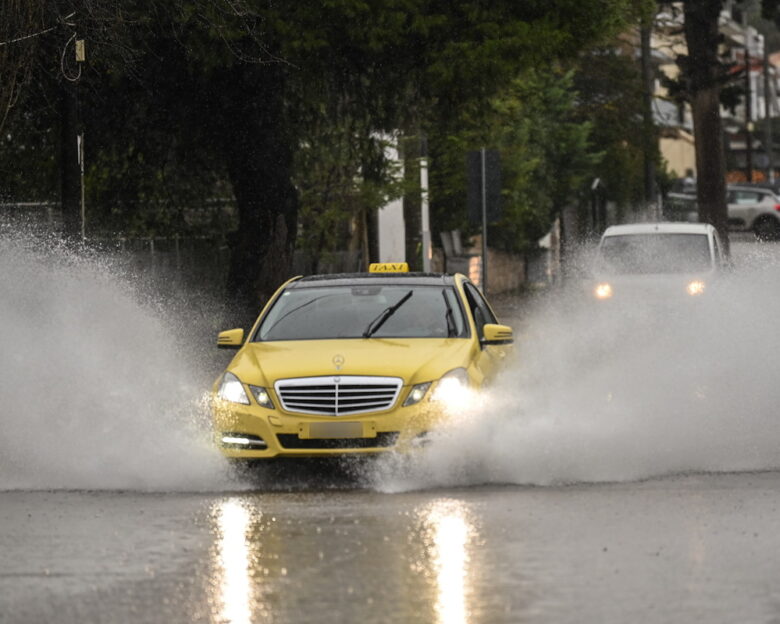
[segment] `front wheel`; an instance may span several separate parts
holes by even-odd
[[[760,241],[775,241],[780,240],[780,220],[770,216],[765,216],[757,220],[754,224],[753,229],[756,239]]]

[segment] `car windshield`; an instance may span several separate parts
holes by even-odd
[[[346,338],[362,338],[372,325],[372,338],[434,338],[461,337],[467,335],[465,319],[454,289],[450,287],[395,284],[389,285],[369,285],[352,286],[324,286],[288,289],[279,298],[263,320],[254,341],[302,340]],[[377,323],[384,311],[405,299],[381,324]]]
[[[712,258],[707,234],[675,233],[653,233],[649,234],[615,235],[605,237],[600,245],[598,267],[600,272],[610,274],[662,274],[698,272],[712,269]]]

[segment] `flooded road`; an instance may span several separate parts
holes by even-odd
[[[684,476],[636,483],[545,487],[495,486],[388,494],[351,488],[311,491],[192,494],[151,494],[79,492],[0,492],[0,548],[4,567],[0,576],[0,619],[3,623],[52,622],[436,622],[452,624],[470,622],[776,622],[780,617],[780,560],[775,556],[780,546],[780,473]]]

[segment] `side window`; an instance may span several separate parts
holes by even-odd
[[[736,203],[741,204],[749,204],[758,203],[761,201],[761,197],[758,193],[750,191],[736,191]]]
[[[483,339],[483,325],[490,323],[497,323],[496,319],[480,292],[470,283],[465,283],[464,288],[467,296],[468,304],[475,322],[479,339]]]

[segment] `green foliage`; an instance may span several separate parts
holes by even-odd
[[[468,229],[464,201],[466,185],[464,158],[465,152],[486,146],[498,149],[501,156],[503,217],[489,231],[490,243],[511,251],[534,249],[537,240],[545,234],[562,207],[573,198],[602,156],[591,149],[589,139],[591,124],[578,118],[576,112],[577,95],[573,88],[573,73],[550,68],[527,70],[510,82],[507,88],[489,102],[488,112],[463,116],[461,132],[450,134],[444,142],[435,141],[437,173],[434,177],[433,210],[441,229]]]
[[[479,0],[305,0],[287,3],[256,0],[75,0],[79,33],[87,39],[89,60],[80,83],[87,150],[87,204],[89,221],[103,228],[141,234],[171,234],[187,225],[183,208],[210,198],[234,198],[243,223],[234,263],[237,271],[262,271],[281,205],[290,231],[299,215],[299,243],[313,254],[338,246],[337,232],[401,191],[391,166],[383,157],[379,134],[399,130],[425,131],[431,142],[434,228],[463,227],[464,151],[488,143],[498,145],[505,159],[506,216],[494,238],[509,249],[529,246],[571,194],[594,157],[587,147],[588,123],[574,116],[576,99],[569,75],[550,68],[553,59],[576,57],[582,49],[615,35],[635,9],[636,0],[499,0],[487,4]],[[31,125],[16,121],[13,144],[0,145],[0,160],[9,170],[21,150],[28,149],[30,172],[47,172],[47,180],[34,180],[29,172],[14,174],[14,189],[39,189],[47,198],[57,185],[42,163],[56,163],[56,133],[38,141]],[[45,130],[58,127],[57,94],[59,52],[70,33],[57,32],[39,51],[39,88],[28,92],[27,108],[44,111],[37,124]],[[300,216],[290,193],[292,179],[301,198]]]
[[[314,265],[330,253],[345,249],[347,245],[359,248],[362,224],[382,205],[403,195],[404,186],[399,163],[388,160],[386,150],[392,147],[393,138],[370,134],[370,127],[361,126],[355,119],[347,119],[336,125],[327,119],[321,119],[319,123],[312,124],[296,155],[295,180],[300,199],[298,241],[297,247],[304,252]]]
[[[593,175],[601,179],[611,200],[621,207],[641,204],[644,198],[643,152],[642,82],[638,65],[635,60],[610,49],[598,48],[582,56],[577,65],[574,82],[578,95],[576,117],[583,121],[590,121],[592,125],[591,141],[595,149],[604,155],[601,166],[593,171]],[[656,160],[661,157],[656,153]]]

